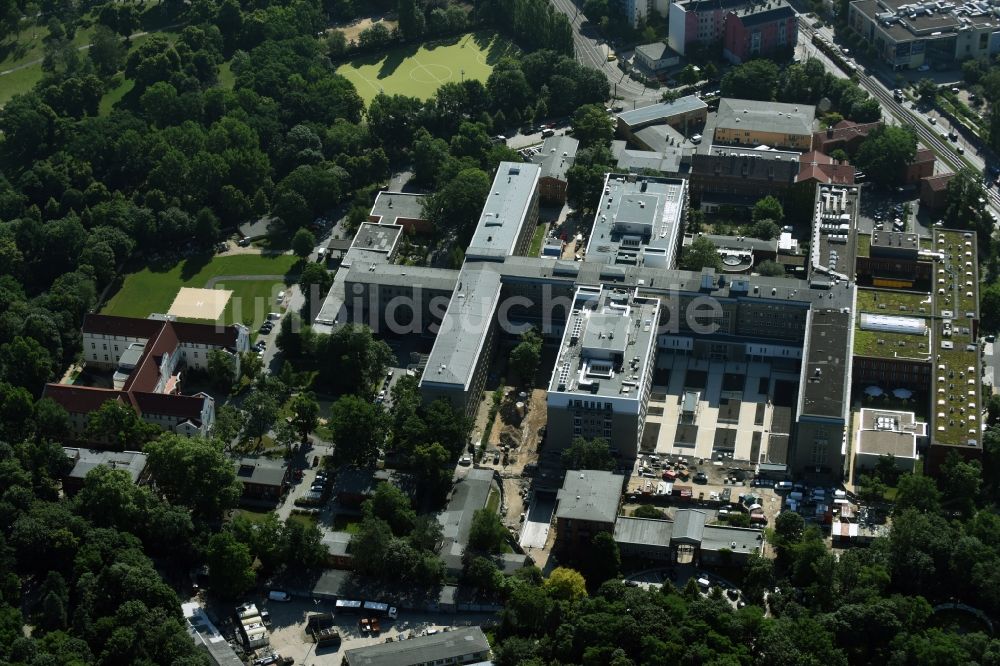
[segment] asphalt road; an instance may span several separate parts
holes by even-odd
[[[645,101],[651,103],[659,100],[660,91],[648,89],[643,85],[630,79],[615,63],[607,61],[607,51],[600,41],[595,29],[586,24],[586,18],[572,0],[551,0],[555,9],[568,17],[573,31],[574,49],[576,58],[580,63],[598,70],[604,73],[612,85],[612,89],[629,102]]]
[[[869,76],[859,72],[859,85],[881,103],[885,117],[898,124],[912,127],[921,143],[928,147],[936,154],[939,161],[951,171],[956,173],[960,170],[971,166],[982,173],[985,167],[985,161],[975,153],[975,148],[968,145],[964,156],[958,155],[954,144],[940,134],[941,129],[928,123],[926,114],[920,113],[905,105],[896,102],[889,87],[879,78],[880,74],[888,80],[889,72],[881,72],[881,64]],[[831,29],[825,27],[817,31],[812,28],[807,18],[799,15],[800,41],[811,42],[813,34],[817,32],[827,40],[833,42]],[[994,210],[1000,212],[1000,194],[993,188],[986,188],[989,203]]]

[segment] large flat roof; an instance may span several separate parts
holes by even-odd
[[[696,510],[680,509],[676,511],[674,521],[619,516],[615,525],[614,536],[616,542],[640,546],[667,548],[675,538],[698,542],[701,549],[712,551],[727,549],[737,552],[752,552],[761,546],[763,533],[761,530],[717,525],[704,525],[704,513]],[[697,526],[692,530],[691,525]]]
[[[812,135],[815,116],[815,107],[810,105],[781,103],[727,98],[721,98],[716,116],[715,127],[792,135]]]
[[[814,309],[809,312],[799,400],[799,415],[815,416],[836,419],[844,419],[849,405],[850,366],[853,346],[853,314],[848,310],[820,310]]]
[[[640,298],[626,291],[599,287],[580,287],[575,296],[549,386],[549,392],[578,394],[582,397],[610,397],[629,400],[642,400],[637,387],[645,385],[643,374],[647,373],[649,355],[655,353],[655,337],[659,319],[659,300],[654,298]]]
[[[468,389],[485,339],[493,320],[500,299],[501,281],[500,274],[489,264],[466,263],[459,275],[457,285],[437,334],[436,339],[420,382],[420,386],[433,385],[450,385]]]
[[[558,507],[556,513],[556,518],[609,523],[614,523],[617,517],[624,479],[623,475],[601,470],[567,470],[562,487],[557,493]]]
[[[656,264],[668,268],[673,266],[679,236],[683,225],[687,194],[687,180],[679,178],[655,178],[630,175],[610,174],[606,177],[601,202],[597,210],[587,250],[587,262],[623,265],[639,265],[644,262],[644,254],[648,248],[656,253]]]
[[[707,104],[695,95],[688,95],[677,99],[672,102],[663,102],[619,113],[617,117],[621,122],[630,127],[655,123],[665,123],[675,116],[700,110],[707,110]]]
[[[451,663],[458,658],[489,651],[490,646],[481,628],[476,626],[456,628],[452,630],[405,640],[399,640],[389,643],[380,643],[364,647],[346,650],[344,654],[344,662],[350,666],[411,666],[418,664]]]
[[[466,258],[471,259],[500,260],[514,253],[516,244],[533,198],[537,191],[537,185],[541,172],[541,167],[535,164],[500,162],[472,239],[466,251]]]
[[[386,191],[379,191],[369,215],[380,217],[384,223],[395,223],[397,218],[418,219],[424,219],[423,204],[427,199],[427,195],[423,194]]]
[[[387,263],[403,231],[401,226],[393,224],[380,224],[364,222],[359,227],[351,246],[340,264],[344,267],[350,267],[355,261],[361,264],[382,263]]]

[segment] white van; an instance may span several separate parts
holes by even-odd
[[[788,491],[792,489],[793,485],[790,481],[782,481],[774,484],[774,491]]]
[[[280,320],[281,316],[281,314],[276,312],[270,312],[267,316],[268,321],[269,320],[274,321]]]
[[[704,577],[700,577],[696,581],[699,586],[707,590],[711,584],[708,579]]]

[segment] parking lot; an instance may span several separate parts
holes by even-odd
[[[376,635],[362,634],[359,625],[362,616],[353,614],[340,614],[334,617],[334,624],[343,639],[340,646],[317,649],[306,631],[307,616],[311,613],[331,612],[334,608],[331,601],[294,599],[290,602],[258,602],[258,606],[266,607],[271,613],[270,646],[283,657],[291,657],[296,665],[340,664],[345,650],[386,642],[388,639],[404,640],[411,635],[416,636],[429,632],[447,630],[457,627],[490,624],[496,621],[496,615],[483,613],[462,613],[454,614],[401,612],[396,620],[381,618],[381,631]]]
[[[930,237],[934,220],[928,212],[921,210],[916,191],[912,188],[898,188],[892,191],[865,186],[858,218],[858,228],[861,233],[869,234],[876,230],[916,232],[920,237]],[[900,224],[894,223],[898,219]]]

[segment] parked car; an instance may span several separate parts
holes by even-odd
[[[459,464],[463,466],[469,466],[472,464],[472,460],[470,456],[464,455],[459,460]]]
[[[268,593],[268,598],[270,601],[283,602],[290,602],[292,598],[288,592],[280,590],[270,590]]]

